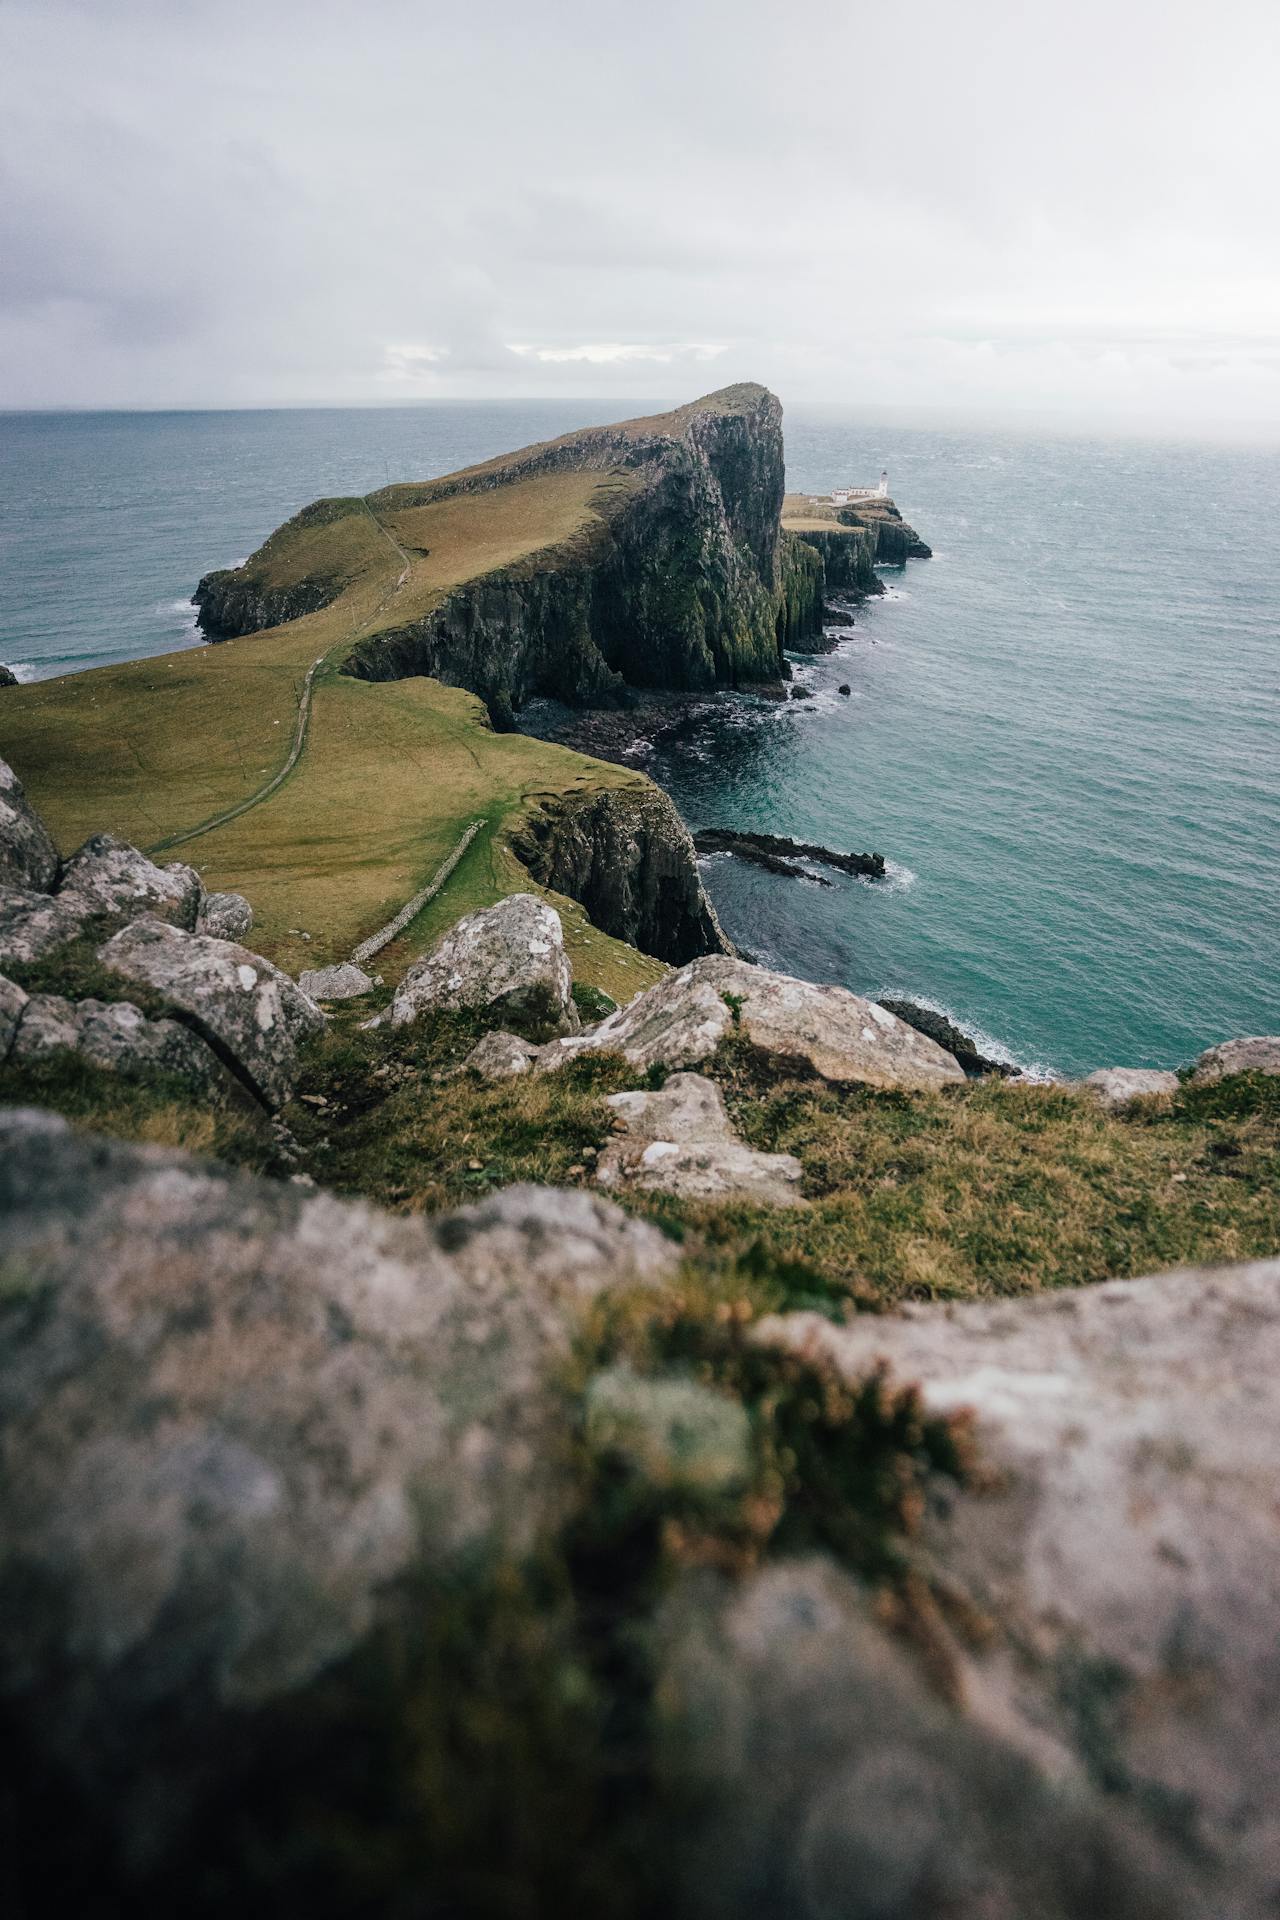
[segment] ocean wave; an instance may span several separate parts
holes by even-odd
[[[30,683],[37,678],[38,669],[36,663],[20,661],[5,662],[19,683]]]
[[[890,858],[886,858],[884,876],[862,875],[854,876],[858,884],[875,888],[878,892],[900,893],[908,891],[917,884],[918,875],[908,867]],[[900,997],[920,998],[914,995],[904,995]],[[928,1004],[921,1000],[919,1004]]]

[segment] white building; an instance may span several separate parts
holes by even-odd
[[[830,496],[830,503],[835,507],[845,506],[855,501],[875,498],[888,499],[889,491],[887,470],[883,470],[877,487],[847,487],[834,490]]]

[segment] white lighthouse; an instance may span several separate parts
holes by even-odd
[[[882,470],[877,491],[880,498],[885,499],[889,498],[889,490],[887,470]]]

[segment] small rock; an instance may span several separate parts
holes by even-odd
[[[237,891],[207,893],[200,902],[195,931],[218,938],[239,940],[252,929],[253,921],[253,910],[247,899]]]
[[[21,784],[10,766],[0,759],[0,886],[47,892],[53,886],[58,870],[57,850],[49,831],[27,799]]]
[[[838,691],[839,695],[846,697],[851,696],[851,687],[847,682],[839,686]]]
[[[1280,1036],[1260,1036],[1233,1040],[1208,1049],[1197,1058],[1191,1072],[1192,1080],[1200,1083],[1215,1081],[1230,1075],[1250,1071],[1280,1076]]]
[[[812,690],[802,685],[797,684],[792,686],[790,690],[790,698],[793,700],[799,700],[813,698]]]
[[[0,664],[0,689],[11,687],[19,684],[16,674],[6,665]]]
[[[538,1049],[516,1035],[502,1031],[495,1031],[485,1035],[464,1059],[463,1066],[477,1073],[486,1080],[495,1081],[513,1077],[528,1071]]]
[[[1175,1095],[1180,1087],[1176,1074],[1162,1070],[1110,1068],[1096,1070],[1083,1080],[1082,1085],[1092,1091],[1105,1106],[1114,1110],[1122,1108],[1137,1099],[1158,1095]]]
[[[305,971],[300,974],[298,983],[303,992],[318,1001],[350,999],[363,996],[373,990],[375,981],[357,965],[348,961],[321,969]]]
[[[745,1145],[732,1127],[718,1085],[700,1074],[674,1074],[659,1092],[621,1092],[606,1101],[626,1128],[623,1136],[610,1142],[598,1161],[597,1178],[602,1186],[668,1192],[693,1200],[741,1199],[772,1206],[804,1205],[799,1189],[803,1168],[792,1155],[758,1153]]]
[[[193,868],[178,862],[161,868],[136,848],[107,832],[89,838],[68,861],[57,893],[60,901],[73,901],[88,914],[106,916],[125,924],[148,912],[189,932],[194,930],[202,896],[201,880]]]
[[[507,1018],[574,1032],[580,1023],[571,997],[572,975],[559,915],[542,900],[528,893],[516,894],[460,920],[431,952],[408,969],[390,1008],[392,1025],[406,1024],[429,1010],[489,1009]]]

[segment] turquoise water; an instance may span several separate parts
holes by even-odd
[[[888,578],[890,595],[860,611],[836,653],[796,664],[816,698],[781,708],[731,696],[703,703],[678,738],[635,753],[671,790],[691,823],[752,826],[887,854],[892,878],[884,885],[840,879],[829,890],[766,875],[726,856],[705,862],[705,878],[731,934],[760,958],[812,976],[928,1000],[1000,1043],[1020,1062],[1071,1073],[1104,1064],[1173,1065],[1220,1038],[1280,1027],[1280,455],[1251,450],[871,428],[835,411],[793,410],[787,420],[789,485],[810,490],[889,471],[893,495],[937,555]],[[308,499],[441,472],[610,412],[576,401],[383,410],[218,414],[0,416],[0,657],[28,677],[150,653],[194,641],[187,598],[201,571],[242,559],[275,524]]]

